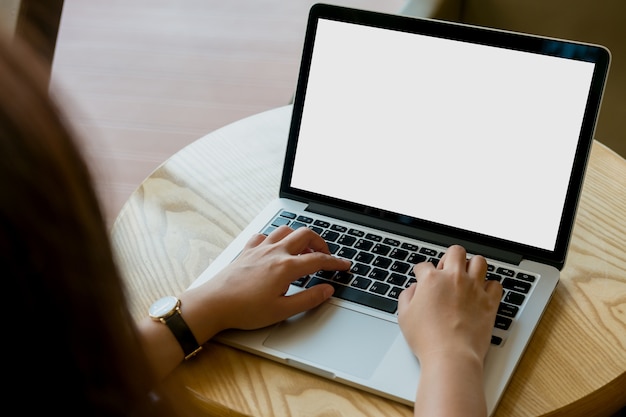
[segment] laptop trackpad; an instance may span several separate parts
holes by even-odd
[[[373,317],[331,304],[326,303],[315,309],[295,316],[281,323],[273,329],[264,342],[264,346],[292,355],[297,360],[302,359],[319,364],[328,370],[350,374],[365,379],[370,377],[399,333],[397,324]]]

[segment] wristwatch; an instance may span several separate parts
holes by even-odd
[[[189,359],[199,352],[203,348],[198,343],[195,337],[182,316],[180,308],[181,304],[180,300],[176,297],[172,296],[166,296],[154,302],[149,309],[149,315],[153,320],[162,322],[169,328],[179,343],[185,355],[185,359]]]

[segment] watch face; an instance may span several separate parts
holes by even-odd
[[[149,313],[150,317],[157,318],[165,317],[171,314],[178,304],[178,299],[173,296],[166,296],[156,301],[151,305],[149,309]]]

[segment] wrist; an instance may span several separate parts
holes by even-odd
[[[417,355],[422,368],[432,365],[438,369],[449,366],[453,368],[461,366],[465,368],[473,368],[482,370],[484,362],[484,357],[479,354],[474,350],[465,348],[443,348],[439,349],[434,349],[421,353]]]
[[[180,298],[182,304],[181,309],[188,325],[195,336],[198,343],[203,344],[210,340],[217,334],[226,328],[222,323],[224,316],[220,309],[221,301],[211,293],[209,296],[202,296],[195,290],[181,294]]]
[[[159,320],[146,316],[138,325],[142,345],[157,379],[161,380],[175,368],[187,354],[185,349],[172,331]],[[218,320],[214,317],[219,317],[219,313],[215,312],[211,300],[204,300],[196,294],[196,290],[181,295],[180,313],[196,341],[200,347],[221,329]]]
[[[442,349],[424,354],[420,357],[421,374],[414,409],[415,415],[431,415],[486,416],[487,412],[484,388],[483,359],[474,351],[467,349]]]
[[[194,334],[188,325],[183,316],[181,308],[181,300],[173,296],[166,296],[155,301],[149,308],[149,316],[155,322],[164,324],[170,331],[178,343],[184,354],[184,358],[188,359],[196,355],[203,347],[199,344]]]

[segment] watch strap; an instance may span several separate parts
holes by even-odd
[[[195,337],[181,315],[180,310],[177,308],[175,312],[167,318],[163,318],[162,320],[169,328],[179,343],[185,355],[185,359],[189,359],[203,348],[199,345]]]

